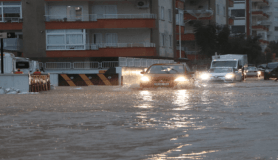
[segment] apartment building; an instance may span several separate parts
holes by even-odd
[[[269,41],[275,40],[275,4],[274,0],[272,2],[267,0],[234,0],[234,6],[229,8],[229,15],[234,18],[234,24],[231,28],[232,35],[240,34],[244,34],[248,36],[255,36],[259,35],[261,36],[260,40],[260,44],[263,52],[269,43]],[[276,5],[278,11],[278,2]]]
[[[199,50],[196,44],[195,40],[193,24],[197,21],[202,21],[203,24],[229,25],[230,23],[228,15],[228,7],[232,5],[233,0],[184,0],[184,10],[179,12],[176,16],[177,24],[181,24],[180,25],[181,30],[177,29],[176,38],[178,44],[177,49],[177,56],[186,57],[189,59],[195,60],[201,57],[198,54]],[[181,17],[183,17],[183,22],[177,22],[181,21]]]
[[[21,50],[24,56],[45,62],[50,61],[91,61],[98,58],[107,59],[122,57],[164,58],[172,59],[176,58],[175,41],[174,37],[175,33],[175,8],[180,4],[174,0],[2,0],[0,5],[0,11],[2,18],[0,22],[0,32],[8,32],[16,35],[15,40],[20,40]]]

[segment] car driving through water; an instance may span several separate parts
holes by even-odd
[[[144,75],[141,77],[140,86],[142,88],[161,87],[177,87],[175,86],[185,87],[193,83],[193,79],[191,78],[191,74],[189,70],[184,64],[154,64],[147,69],[146,72],[142,72],[140,73]]]
[[[242,79],[241,72],[236,71],[234,68],[230,67],[225,67],[227,68],[215,68],[209,69],[207,73],[203,73],[200,77],[202,81],[219,81],[230,82],[241,81]]]
[[[278,76],[276,73],[276,69],[278,66],[278,62],[271,62],[273,63],[268,63],[264,72],[264,80],[269,80],[269,78],[277,78]]]

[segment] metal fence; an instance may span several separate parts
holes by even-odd
[[[5,18],[0,18],[0,22],[23,22],[23,18],[17,17],[3,17]]]
[[[75,70],[80,69],[107,69],[113,67],[148,67],[154,64],[162,63],[164,64],[175,63],[174,60],[167,60],[151,59],[137,58],[133,58],[119,57],[119,61],[113,61],[93,62],[95,61],[89,62],[48,62],[44,63],[40,62],[39,64],[40,68],[42,68],[50,70],[64,70],[71,69]]]
[[[49,22],[54,21],[62,22],[73,21],[96,21],[99,19],[157,19],[157,15],[155,14],[85,14],[87,15],[76,16],[58,15],[45,15],[45,21]]]

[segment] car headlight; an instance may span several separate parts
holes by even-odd
[[[145,76],[143,76],[142,78],[141,76],[141,81],[147,82],[148,80],[149,82],[149,78]]]
[[[210,75],[208,74],[203,74],[199,77],[203,80],[208,80],[210,77]]]
[[[224,77],[227,79],[231,79],[234,78],[234,74],[228,74]]]
[[[178,82],[176,81],[180,82],[183,82],[188,80],[183,77],[178,77],[180,78],[176,78],[174,81]]]

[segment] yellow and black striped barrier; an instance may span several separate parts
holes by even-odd
[[[100,85],[106,85],[110,86],[115,85],[119,85],[119,79],[118,74],[59,74],[58,81],[58,86],[81,86]]]

